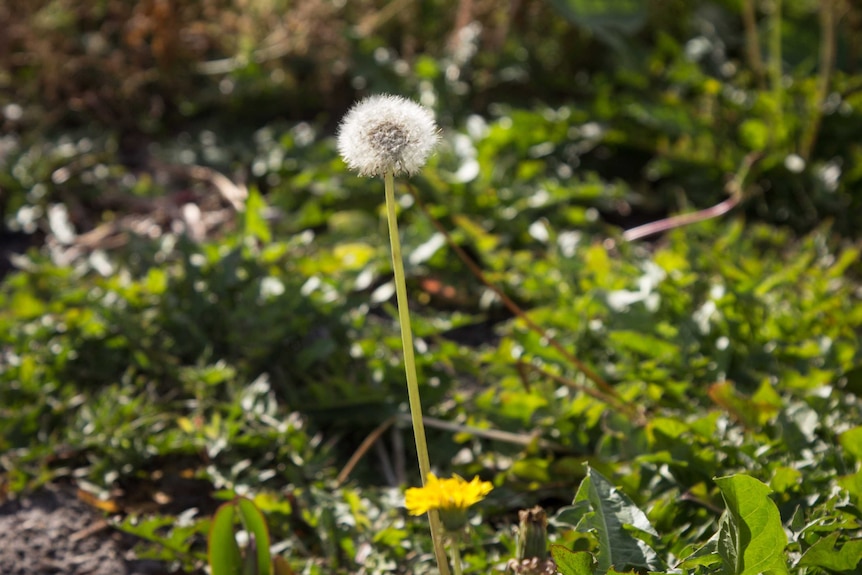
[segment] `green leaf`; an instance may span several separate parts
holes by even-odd
[[[238,498],[236,502],[243,525],[253,539],[255,547],[249,546],[248,555],[254,550],[257,556],[256,568],[255,575],[270,575],[271,571],[270,544],[270,539],[265,519],[262,513],[252,501],[246,498]]]
[[[218,508],[212,523],[208,538],[208,559],[212,575],[240,575],[242,571],[242,559],[239,547],[234,536],[234,527],[236,508],[233,501],[222,505]]]
[[[862,560],[862,539],[855,539],[847,542],[839,549],[834,549],[840,533],[834,532],[819,540],[805,552],[799,562],[797,566],[814,566],[840,572],[848,572],[855,571],[856,567]]]
[[[776,493],[783,493],[792,490],[801,482],[803,477],[801,472],[797,469],[785,466],[780,466],[775,469],[772,479],[770,481],[770,486]]]
[[[862,426],[857,426],[841,434],[839,438],[839,442],[845,451],[857,460],[862,460]]]
[[[763,121],[756,119],[750,119],[743,122],[739,128],[739,135],[742,142],[748,149],[757,151],[764,150],[768,144],[769,140],[769,134],[770,130],[768,125]]]
[[[580,552],[575,552],[561,545],[552,545],[550,549],[551,554],[557,566],[558,571],[564,575],[592,575],[592,569],[593,559],[590,553],[584,551]]]
[[[579,488],[574,501],[574,508],[585,509],[582,502],[589,502],[589,511],[583,514],[577,526],[578,531],[589,531],[595,534],[599,542],[598,567],[600,572],[605,572],[612,567],[619,568],[644,568],[657,571],[663,567],[661,560],[653,549],[645,542],[632,535],[633,532],[642,531],[658,537],[645,514],[624,494],[599,473],[590,467],[586,477]]]
[[[679,567],[687,569],[692,569],[701,566],[711,566],[721,563],[722,560],[717,551],[718,538],[716,534],[702,546],[689,555],[685,557]]]
[[[724,564],[726,573],[734,575],[757,575],[761,573],[788,573],[785,557],[786,535],[783,529],[777,507],[768,496],[771,491],[769,487],[752,477],[745,475],[735,475],[715,479],[725,501],[727,510],[720,523],[719,532],[718,551]]]
[[[851,499],[857,507],[862,506],[862,469],[852,474],[839,477],[838,482],[841,487],[847,490]]]
[[[246,202],[244,218],[243,222],[245,235],[253,237],[264,243],[270,243],[272,238],[271,232],[264,216],[267,205],[257,189],[251,189]]]

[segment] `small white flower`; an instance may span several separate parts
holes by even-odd
[[[364,99],[348,111],[341,124],[338,133],[338,146],[340,154],[350,169],[357,171],[361,176],[382,176],[387,172],[412,174],[420,170],[437,144],[439,137],[433,114],[421,105],[401,97],[389,95],[375,95]]]

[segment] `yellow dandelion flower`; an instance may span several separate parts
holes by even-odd
[[[471,506],[484,499],[493,488],[491,482],[481,481],[478,476],[469,482],[456,475],[449,479],[440,479],[432,473],[428,477],[428,483],[423,487],[407,489],[405,493],[405,506],[411,515],[421,515],[433,510],[438,510],[445,529],[450,532],[457,531],[465,525],[467,520],[466,510]]]

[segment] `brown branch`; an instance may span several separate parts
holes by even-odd
[[[365,438],[338,475],[336,479],[336,485],[339,486],[343,484],[358,463],[371,447],[373,446],[383,433],[397,421],[399,416],[396,414],[386,419]]]
[[[659,233],[717,217],[726,214],[738,205],[744,197],[743,190],[743,184],[751,168],[763,155],[758,152],[752,152],[745,157],[737,172],[724,188],[730,194],[730,198],[708,208],[695,212],[674,216],[626,230],[623,234],[623,240],[631,242]]]

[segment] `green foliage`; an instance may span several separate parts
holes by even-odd
[[[618,490],[604,477],[593,469],[589,469],[578,490],[571,508],[561,510],[557,517],[557,522],[571,525],[578,530],[592,533],[598,541],[597,568],[599,573],[604,573],[612,567],[620,569],[632,568],[656,571],[662,567],[661,561],[654,550],[643,539],[634,535],[642,532],[649,536],[658,536],[644,513],[636,507],[630,499]],[[580,565],[582,561],[575,561]]]
[[[787,573],[787,566],[785,556],[786,536],[782,527],[777,506],[767,497],[771,490],[764,484],[749,476],[740,475],[720,478],[716,480],[728,509],[722,519],[718,535],[718,552],[722,559],[725,571],[736,575],[762,573]]]
[[[575,500],[556,520],[551,551],[563,573],[680,572],[696,575],[787,571],[802,575],[857,572],[862,534],[862,316],[859,231],[862,227],[862,99],[858,69],[859,6],[850,2],[783,2],[782,13],[768,13],[764,2],[648,2],[557,0],[535,3],[471,3],[474,13],[460,14],[455,3],[301,2],[97,3],[43,1],[0,8],[14,23],[0,60],[0,211],[12,256],[0,286],[0,492],[20,493],[51,480],[73,480],[119,501],[113,525],[140,538],[139,554],[202,573],[207,532],[225,543],[219,565],[237,566],[235,520],[252,500],[263,516],[248,511],[246,530],[268,525],[275,573],[431,573],[427,525],[403,514],[398,482],[417,483],[410,434],[403,428],[405,396],[380,182],[349,176],[332,143],[336,120],[358,93],[392,91],[431,104],[443,127],[441,147],[425,171],[410,182],[424,209],[396,182],[424,408],[437,421],[428,431],[434,469],[493,480],[496,486],[464,542],[465,573],[489,573],[514,556],[513,516],[540,501],[551,513]],[[619,229],[715,205],[727,198],[727,180],[757,155],[739,190],[740,203],[729,213],[633,243]],[[446,243],[429,218],[437,218],[494,284],[515,301],[546,334],[511,314]],[[167,485],[168,504],[139,487],[180,472],[206,486],[192,504]],[[825,6],[836,6],[833,72],[826,77]],[[202,164],[249,188],[241,202],[219,178],[200,176]],[[336,476],[375,430],[377,438],[342,484]],[[577,356],[606,386],[591,379],[559,349]],[[753,29],[741,10],[755,7]]]
[[[592,575],[594,571],[592,566],[593,562],[592,556],[587,552],[574,552],[560,545],[556,545],[551,547],[551,552],[559,571],[564,575]]]
[[[264,517],[251,500],[244,498],[237,498],[220,506],[214,516],[208,539],[208,554],[210,570],[213,575],[269,575],[272,571],[272,561],[270,557],[270,538]],[[236,540],[235,526],[237,518],[248,535],[248,544],[243,555]]]

